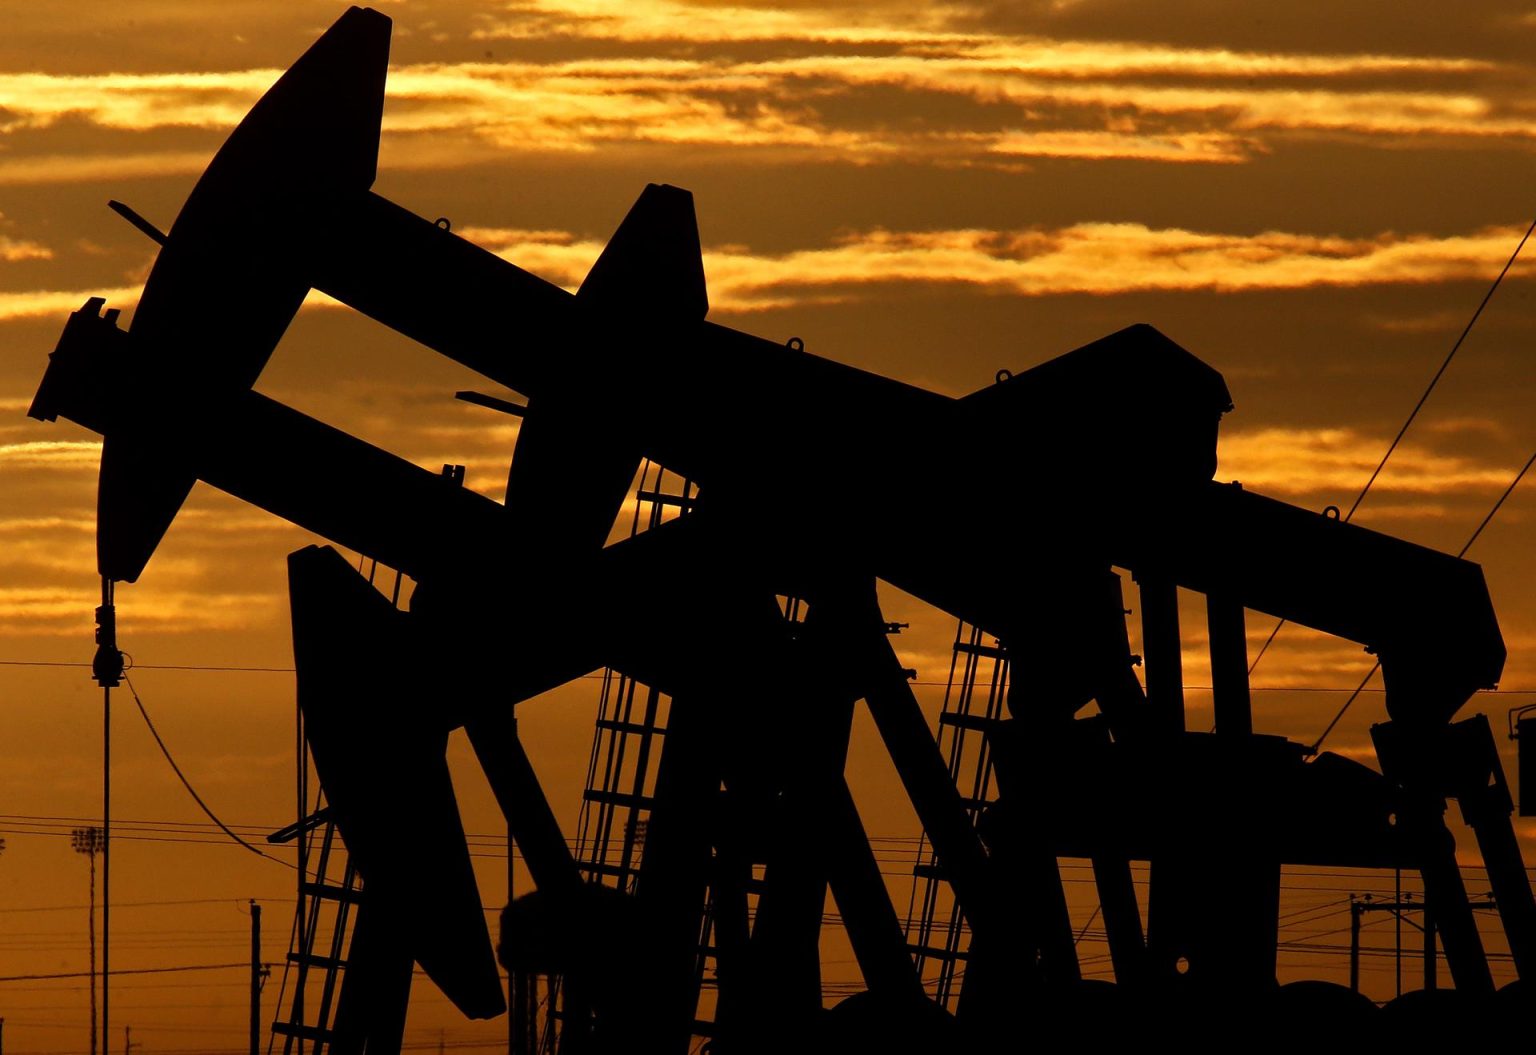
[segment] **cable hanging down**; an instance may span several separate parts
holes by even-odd
[[[1341,519],[1348,523],[1373,486],[1379,475],[1432,393],[1531,236],[1536,232],[1536,218],[1531,223],[1499,273],[1496,277],[1402,425],[1362,489]],[[1275,625],[1249,666],[1248,673],[1250,677],[1287,620],[1282,617]]]
[[[206,816],[233,841],[253,853],[288,868],[295,866],[269,854],[241,837],[222,821],[205,802],[195,789],[174,759],[151,719],[131,679],[125,671],[123,681],[129,689],[136,706],[152,736],[169,765],[187,792]]]
[[[1463,558],[1536,461],[1536,450],[1530,456],[1458,552],[1456,557]],[[1308,755],[1316,755],[1323,742],[1380,669],[1382,662],[1378,659],[1323,732],[1307,751]]]

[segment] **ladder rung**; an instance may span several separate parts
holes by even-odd
[[[301,964],[312,967],[319,967],[329,969],[346,969],[347,961],[339,958],[294,952],[288,952],[287,957],[289,962]]]
[[[271,1028],[273,1033],[280,1035],[296,1037],[309,1040],[318,1040],[329,1044],[333,1038],[333,1031],[329,1029],[306,1024],[294,1024],[286,1022],[273,1022]]]
[[[583,792],[583,800],[621,806],[633,809],[649,809],[653,801],[651,797],[601,789],[588,789]]]
[[[695,1019],[693,1023],[693,1034],[699,1036],[714,1037],[717,1026],[714,1022],[699,1019]]]
[[[308,895],[325,900],[343,901],[355,904],[362,902],[362,891],[357,888],[348,888],[325,883],[307,882],[302,885],[303,892]]]
[[[686,498],[680,495],[652,490],[642,490],[637,493],[637,500],[641,502],[649,502],[657,505],[672,506],[684,509],[691,509],[695,503],[696,498]]]
[[[928,958],[948,961],[963,960],[968,960],[968,953],[957,950],[952,951],[946,949],[909,943],[907,947],[910,952],[919,953]]]
[[[945,712],[940,714],[939,721],[941,725],[948,725],[976,731],[989,732],[996,728],[1000,723],[1000,719],[988,718],[983,715],[954,712]]]
[[[920,863],[913,866],[913,876],[920,878],[929,878],[947,880],[947,874],[942,865],[937,862],[931,863]]]
[[[995,804],[996,799],[987,799],[968,797],[963,797],[959,800],[966,809],[980,811]]]
[[[978,644],[972,644],[968,642],[957,642],[954,646],[955,651],[973,655],[998,659],[1006,659],[1006,653],[1001,647]]]
[[[665,728],[657,726],[649,726],[639,723],[625,722],[613,719],[597,719],[595,723],[596,727],[629,734],[644,735],[665,735]]]

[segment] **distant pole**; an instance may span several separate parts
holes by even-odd
[[[519,1035],[524,1027],[522,1011],[523,994],[520,989],[516,975],[509,967],[507,972],[508,1004],[508,1055],[518,1055],[520,1048]],[[507,850],[506,897],[507,906],[510,907],[515,895],[514,883],[515,845],[512,820],[507,821],[506,846]],[[516,716],[511,719],[512,735],[516,737]]]
[[[1398,907],[1393,910],[1395,925],[1395,996],[1401,997],[1402,993],[1402,922],[1401,905],[1402,901],[1401,878],[1401,867],[1394,869],[1395,881],[1394,894]]]
[[[88,857],[90,878],[89,887],[88,936],[90,985],[89,989],[90,1023],[90,1055],[97,1055],[96,952],[95,913],[96,898],[95,893],[95,856],[102,846],[102,828],[75,828],[71,834],[72,849]]]
[[[1437,988],[1436,965],[1437,952],[1436,947],[1436,933],[1434,921],[1427,903],[1423,915],[1423,933],[1424,953],[1423,960],[1424,990],[1433,990]]]
[[[1351,922],[1351,939],[1349,968],[1350,976],[1350,989],[1357,994],[1360,990],[1360,936],[1362,908],[1356,901],[1353,894],[1350,898]]]
[[[250,995],[249,1048],[250,1055],[259,1055],[260,1015],[260,1003],[261,981],[260,977],[261,935],[261,906],[250,899],[251,929]]]

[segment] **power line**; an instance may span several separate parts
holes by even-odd
[[[252,853],[289,868],[296,868],[296,866],[271,855],[248,842],[228,827],[207,805],[192,785],[174,759],[165,743],[156,729],[130,677],[125,671],[122,678],[129,689],[138,709],[154,739],[171,768],[191,797],[212,822],[231,839]]]
[[[241,898],[214,898],[163,900],[130,902],[114,902],[113,908],[181,906],[200,904],[214,904],[230,902],[242,904],[252,900],[260,902],[286,902],[290,899],[268,898]],[[37,912],[82,911],[89,907],[84,905],[67,905],[65,906],[37,906],[0,908],[0,913],[32,913]]]
[[[1536,461],[1536,450],[1531,455],[1498,498],[1456,555],[1458,559],[1464,557]],[[1359,685],[1315,742],[1309,747],[1309,752],[1315,755],[1324,741],[1380,668],[1382,661],[1378,658]]]
[[[238,672],[283,673],[294,673],[294,668],[288,667],[206,665],[183,664],[135,664],[135,669],[144,670],[160,670]],[[25,660],[0,659],[0,666],[56,667],[63,668],[91,668],[92,664],[88,662]]]
[[[165,670],[211,672],[225,672],[294,673],[293,667],[232,666],[176,664],[134,664],[134,670]],[[1351,689],[1347,686],[1303,685],[1280,685],[1276,686],[1250,686],[1251,693],[1308,693],[1383,692],[1383,689]],[[91,663],[55,661],[0,659],[0,666],[69,668],[90,669]],[[1478,690],[1478,695],[1536,695],[1536,689],[1500,688]],[[909,684],[922,687],[943,687],[949,685],[948,681],[916,679]],[[1187,684],[1184,691],[1208,692],[1214,691],[1211,685]],[[572,680],[601,680],[602,674],[588,674]],[[1521,477],[1536,463],[1536,456],[1520,472]],[[1259,654],[1268,646],[1267,640]]]
[[[1342,519],[1346,522],[1351,520],[1383,469],[1457,353],[1536,228],[1536,218],[1531,224],[1498,274],[1394,438],[1370,477]],[[1249,667],[1250,676],[1287,620],[1283,618],[1278,621]]]
[[[116,969],[109,972],[70,972],[29,974],[6,976],[0,976],[0,982],[52,979],[84,978],[109,973],[113,976],[124,975],[137,975],[231,969],[235,968],[250,969],[250,962],[241,963],[201,965],[191,965],[151,968],[125,969]]]

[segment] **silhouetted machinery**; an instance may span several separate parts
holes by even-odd
[[[1519,977],[1536,973],[1536,907],[1511,824],[1511,800],[1485,718],[1456,719],[1473,692],[1498,682],[1506,651],[1477,565],[1213,481],[1217,424],[1231,404],[1222,376],[1149,327],[1137,325],[956,400],[710,323],[691,195],[672,186],[648,186],[576,293],[567,293],[372,193],[391,24],[381,13],[352,8],[262,98],[216,156],[167,235],[153,271],[128,332],[95,300],[70,317],[30,413],[69,419],[104,435],[99,508],[99,570],[112,581],[136,581],[197,478],[409,575],[417,584],[408,612],[397,610],[330,547],[306,547],[289,558],[299,698],[330,811],[363,877],[368,940],[355,940],[347,985],[370,987],[334,1050],[397,1051],[412,960],[470,1017],[497,1016],[505,1006],[443,755],[448,731],[465,726],[538,888],[503,920],[502,962],[562,972],[587,1015],[567,1014],[562,1050],[683,1052],[693,1027],[701,917],[709,900],[718,966],[715,1052],[769,1051],[892,1036],[936,1051],[1032,1031],[1066,1015],[1082,1029],[1200,1022],[1279,1001],[1310,1015],[1357,1006],[1276,986],[1280,866],[1291,863],[1418,870],[1459,998],[1470,1006],[1495,990],[1443,813],[1453,797],[1476,835]],[[528,398],[502,504],[251,391],[258,374],[309,290],[318,289]],[[633,896],[584,884],[514,729],[514,704],[605,665],[660,688],[674,699]],[[889,642],[873,588],[878,577],[998,636],[1013,659],[1010,718],[992,730],[1001,799],[973,826]],[[865,701],[973,933],[956,1018],[927,1000],[842,772],[856,700]],[[1383,665],[1388,718],[1372,729],[1382,772],[1254,730],[1247,683],[1246,608],[1364,644]],[[1091,858],[1117,984],[1082,982],[1056,859]],[[642,458],[672,468],[701,487],[690,515],[604,546]],[[1185,730],[1177,590],[1205,595],[1216,719],[1214,734]],[[868,991],[823,1012],[818,944],[826,891],[836,900]],[[1120,575],[1127,568],[1138,586],[1146,687],[1133,670]],[[910,480],[942,480],[955,496],[996,495],[988,508],[913,499]],[[763,516],[762,488],[784,477],[797,479],[796,517]],[[1151,861],[1152,887],[1144,926],[1130,862]],[[621,600],[640,591],[657,600],[648,619],[628,620]],[[803,625],[783,620],[776,594],[807,603]],[[746,911],[753,864],[766,864],[754,914]]]

